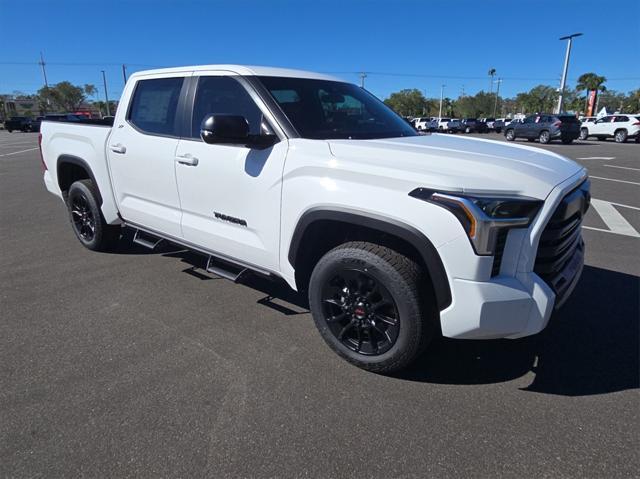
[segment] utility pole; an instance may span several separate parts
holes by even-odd
[[[360,75],[361,85],[360,85],[364,90],[365,84],[365,79],[367,76],[366,72],[361,72]]]
[[[442,118],[443,97],[443,95],[444,89],[446,85],[442,83],[441,88],[440,102],[439,111],[439,119]]]
[[[561,113],[563,109],[563,99],[567,76],[572,43],[573,38],[583,35],[582,33],[576,33],[560,38],[560,40],[568,40],[567,45],[563,70],[559,92],[558,104],[556,109],[556,113]]]
[[[109,103],[107,89],[107,85],[105,71],[101,69],[103,80],[104,85],[105,99],[107,116],[111,116]]]
[[[48,87],[48,83],[45,66],[46,64],[43,58],[43,55],[41,51],[40,53],[40,62],[38,62],[42,69],[44,79],[45,87],[49,88]]]
[[[125,64],[122,64],[122,71],[124,83],[126,86],[127,79],[126,68]]]
[[[461,97],[464,97],[465,95],[465,85],[463,84],[461,88]]]
[[[501,84],[503,80],[501,78],[497,78],[499,79],[494,82],[497,83],[497,88],[495,97],[495,101],[493,115],[494,119],[496,116],[497,106],[498,102],[500,85]]]

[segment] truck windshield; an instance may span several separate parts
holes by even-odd
[[[413,136],[419,135],[409,124],[374,96],[363,89],[352,84],[326,80],[263,76],[259,78],[272,95],[301,137],[312,139],[368,139]]]

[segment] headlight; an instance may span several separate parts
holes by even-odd
[[[423,188],[419,188],[410,192],[410,196],[436,204],[445,208],[455,215],[462,225],[478,255],[494,255],[498,231],[506,229],[528,227],[542,206],[543,201],[527,198],[474,196],[456,193],[440,192]]]

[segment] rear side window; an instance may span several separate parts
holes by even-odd
[[[629,120],[630,119],[626,116],[618,116],[615,118],[615,122],[628,122]]]
[[[564,123],[579,123],[579,121],[576,116],[568,115],[566,116],[559,116],[558,119]]]
[[[215,114],[236,115],[243,116],[249,124],[249,133],[257,135],[261,133],[262,113],[249,94],[240,83],[231,77],[225,76],[212,76],[210,77],[201,77],[198,82],[191,124],[191,138],[200,138],[200,127],[203,120],[209,115]]]
[[[159,79],[140,80],[137,84],[133,97],[128,117],[129,122],[145,133],[155,134],[165,136],[179,136],[177,117],[177,109],[184,78],[161,78]]]

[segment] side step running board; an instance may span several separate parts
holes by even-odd
[[[230,280],[234,282],[238,281],[242,275],[246,273],[249,269],[222,260],[213,256],[209,256],[207,260],[206,271],[216,275]]]
[[[138,229],[136,229],[133,240],[133,244],[134,243],[139,245],[154,250],[164,239],[155,237]]]

